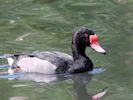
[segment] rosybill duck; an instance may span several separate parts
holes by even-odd
[[[93,69],[93,64],[89,57],[85,54],[85,51],[86,47],[90,47],[100,53],[104,54],[107,52],[99,45],[98,41],[98,37],[91,29],[84,27],[83,27],[73,33],[71,45],[72,51],[72,56],[68,55],[68,54],[56,51],[36,51],[29,53],[23,53],[11,55],[7,54],[5,56],[7,59],[8,63],[10,66],[8,72],[11,73],[19,72],[34,73],[53,74],[73,73],[78,73],[88,71],[92,71]]]

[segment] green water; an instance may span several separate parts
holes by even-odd
[[[133,100],[133,66],[133,50],[132,52],[133,45],[133,32],[133,0],[0,0],[0,54],[9,53],[24,52],[28,52],[36,50],[47,50],[51,51],[55,50],[71,54],[71,50],[70,46],[72,33],[79,28],[83,26],[89,27],[95,31],[99,36],[99,41],[102,46],[106,49],[108,55],[102,55],[97,53],[89,48],[86,51],[87,55],[91,58],[96,68],[97,67],[103,67],[107,70],[102,73],[92,76],[85,76],[85,78],[88,78],[87,82],[84,84],[82,80],[78,75],[73,79],[69,79],[55,83],[47,84],[42,84],[27,80],[22,81],[16,80],[0,79],[0,100],[17,100],[12,97],[18,97],[18,100],[80,100],[81,97],[84,100],[90,100],[90,96],[95,94],[103,88],[107,86],[108,88],[108,94],[100,100]],[[6,61],[1,59],[0,62],[1,64],[6,63]],[[18,39],[22,36],[23,40]],[[78,83],[78,80],[81,80],[82,81]],[[80,95],[77,94],[79,90]]]

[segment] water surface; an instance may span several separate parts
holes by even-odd
[[[23,100],[82,100],[90,100],[90,97],[100,91],[105,87],[108,87],[108,92],[106,96],[101,99],[104,100],[132,100],[133,96],[133,72],[132,74],[133,66],[133,50],[132,52],[133,45],[133,33],[132,35],[133,27],[133,11],[132,7],[133,3],[133,0],[69,0],[0,0],[0,54],[9,53],[24,52],[28,52],[36,50],[47,50],[51,51],[54,50],[63,52],[71,54],[71,50],[70,46],[72,33],[79,28],[83,26],[87,26],[94,30],[99,37],[99,41],[102,46],[107,50],[107,55],[102,55],[97,53],[89,48],[88,47],[86,51],[87,55],[91,58],[94,63],[95,67],[102,67],[106,69],[103,73],[92,75],[87,76],[86,74],[77,75],[74,77],[68,77],[64,79],[60,81],[53,82],[49,84],[44,82],[36,82],[31,80],[25,79],[18,79],[14,80],[6,78],[0,78],[0,100],[12,100],[16,99]],[[8,67],[2,66],[0,68],[0,72],[6,71]],[[1,58],[0,63],[5,65],[6,61]],[[53,76],[51,79],[55,80],[56,79],[61,79]],[[37,77],[38,75],[33,76],[28,77]],[[38,80],[42,81],[44,77]],[[1,77],[6,74],[2,73]]]

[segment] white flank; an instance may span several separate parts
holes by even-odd
[[[26,58],[22,58],[19,62],[18,60],[17,66],[19,66],[24,72],[33,73],[39,73],[50,74],[54,74],[55,72],[55,70],[57,67],[51,63],[46,60],[44,60],[34,57],[24,57]]]

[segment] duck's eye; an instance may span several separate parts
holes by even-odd
[[[88,38],[88,34],[86,33],[85,32],[85,37]]]
[[[89,34],[85,33],[85,42],[88,43],[88,35]]]

